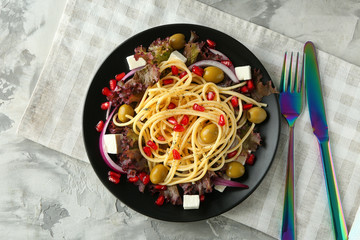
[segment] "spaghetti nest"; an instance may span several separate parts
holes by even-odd
[[[171,72],[147,89],[142,99],[136,108],[134,117],[127,115],[130,120],[125,123],[118,122],[116,114],[113,119],[114,124],[118,126],[132,126],[135,133],[139,136],[138,143],[141,154],[146,158],[150,171],[156,164],[162,164],[168,169],[168,173],[164,181],[159,184],[168,185],[174,185],[182,183],[194,182],[201,179],[208,171],[216,171],[222,169],[224,164],[235,160],[241,152],[243,143],[253,130],[255,125],[253,122],[247,133],[241,138],[236,132],[248,121],[243,111],[243,104],[250,103],[260,107],[266,105],[232,90],[242,86],[246,83],[242,83],[228,87],[220,87],[213,83],[207,82],[201,77],[191,72],[182,61],[171,60],[160,63],[160,72],[168,71],[171,66],[176,66],[181,72],[185,70],[187,74],[180,79],[178,75],[173,76]],[[211,143],[205,143],[200,136],[201,130],[209,124],[215,124],[218,132],[216,139]],[[151,154],[145,152],[143,148],[149,140],[157,144],[156,150],[152,149]],[[239,105],[235,110],[230,101],[233,96],[239,97]],[[215,95],[214,100],[208,100],[207,95],[211,90]],[[227,154],[236,151],[237,155],[227,158]],[[218,124],[221,117],[222,123]]]

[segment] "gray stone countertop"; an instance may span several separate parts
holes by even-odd
[[[89,164],[71,158],[16,135],[16,130],[36,83],[49,50],[66,1],[62,0],[1,0],[0,5],[0,164],[0,239],[157,239],[274,239],[260,232],[221,216],[204,221],[192,223],[169,223],[148,218],[130,209],[119,201],[104,188]],[[287,0],[240,0],[200,0],[205,3],[243,19],[247,20],[301,41],[312,40],[322,50],[360,66],[360,2],[356,0]]]

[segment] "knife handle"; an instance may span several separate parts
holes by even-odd
[[[344,216],[341,203],[335,172],[332,159],[330,148],[330,143],[328,139],[323,141],[319,141],[319,145],[321,154],[323,168],[328,198],[333,224],[335,237],[338,240],[348,240],[348,234]]]

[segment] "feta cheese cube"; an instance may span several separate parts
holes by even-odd
[[[115,154],[120,153],[121,149],[120,148],[120,134],[105,134],[104,137],[105,149],[108,153],[113,154]]]
[[[238,79],[241,80],[248,80],[252,79],[251,72],[251,68],[248,64],[247,66],[240,66],[235,68],[235,73]]]
[[[215,184],[214,189],[220,192],[223,192],[225,190],[226,186],[220,185],[216,185]],[[223,178],[227,180],[231,180],[230,179],[227,175],[224,175]]]
[[[168,61],[173,59],[177,59],[185,63],[187,60],[187,58],[181,54],[181,53],[177,51],[173,51],[170,55]]]
[[[223,192],[225,190],[226,186],[220,185],[216,185],[215,184],[214,189],[220,192]]]
[[[126,59],[128,63],[130,71],[131,70],[132,70],[136,68],[145,66],[146,65],[146,61],[142,58],[139,58],[137,61],[134,56],[135,55],[130,55],[132,56],[128,56]]]
[[[183,198],[183,207],[185,210],[192,209],[199,209],[200,203],[200,196],[198,195],[184,195]]]

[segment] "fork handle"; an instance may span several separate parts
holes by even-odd
[[[330,144],[328,139],[323,141],[319,141],[319,145],[320,149],[323,168],[328,198],[333,225],[334,229],[334,233],[337,240],[344,240],[348,239],[347,229],[341,203],[337,182],[334,168],[330,148]]]
[[[294,127],[290,125],[288,152],[287,166],[286,175],[286,179],[284,199],[283,219],[282,223],[282,227],[281,240],[292,240],[296,239],[295,235],[296,231],[295,224],[294,198],[294,189],[295,191],[294,184]]]

